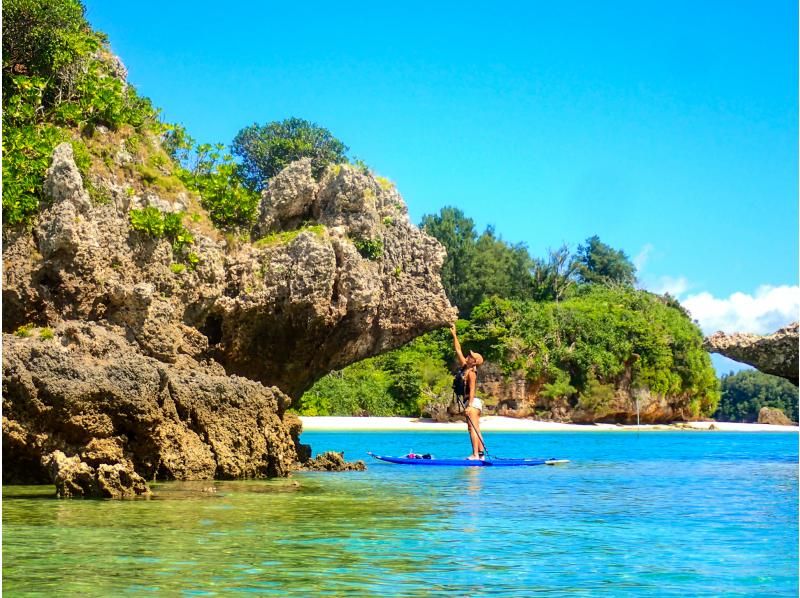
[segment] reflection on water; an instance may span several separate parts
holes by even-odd
[[[155,485],[153,500],[122,501],[56,500],[50,487],[3,487],[3,584],[8,596],[30,593],[98,596],[159,593],[169,595],[224,595],[240,592],[283,595],[524,595],[542,591],[583,595],[607,594],[712,596],[731,593],[797,596],[797,438],[793,435],[677,434],[539,434],[493,435],[492,447],[504,456],[567,457],[574,462],[564,467],[504,468],[452,468],[400,466],[370,461],[368,472],[304,473],[287,480],[228,482],[164,483]],[[460,454],[462,437],[449,434],[315,434],[303,435],[318,451],[345,448],[348,458],[359,458],[367,449],[403,455],[412,447],[443,457]]]
[[[468,467],[463,470],[466,478],[467,478],[466,490],[469,497],[475,497],[480,494],[481,488],[481,483],[482,469],[478,467]]]

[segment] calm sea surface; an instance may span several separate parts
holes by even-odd
[[[569,465],[508,468],[428,468],[369,462],[367,472],[298,474],[288,480],[156,484],[154,499],[129,501],[59,500],[51,498],[52,487],[3,487],[3,595],[229,595],[239,593],[309,596],[396,595],[521,596],[539,594],[582,596],[798,596],[798,435],[778,433],[668,432],[486,433],[489,450],[499,455],[570,458]],[[307,432],[302,437],[318,451],[342,449],[348,459],[367,458],[366,451],[395,455],[428,451],[439,457],[463,457],[470,451],[466,432]]]

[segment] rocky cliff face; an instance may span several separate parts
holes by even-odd
[[[101,465],[123,465],[138,476],[183,479],[285,475],[298,455],[284,413],[291,400],[328,371],[400,345],[456,318],[440,284],[439,272],[444,256],[442,246],[410,224],[402,199],[392,186],[351,165],[330,166],[317,181],[307,161],[295,162],[275,178],[264,196],[256,243],[226,241],[216,232],[194,228],[197,268],[177,267],[170,241],[145,236],[130,227],[129,210],[147,205],[180,212],[187,202],[131,191],[139,187],[122,180],[101,181],[111,201],[99,205],[90,200],[68,143],[56,148],[45,186],[49,202],[31,231],[5,232],[3,256],[3,447],[4,481],[43,481],[63,459],[52,456],[59,450],[67,460],[76,456],[92,468],[95,488]]]
[[[779,376],[788,380],[798,386],[798,331],[800,324],[796,322],[786,327],[782,328],[770,335],[760,335],[737,333],[728,335],[720,331],[705,339],[704,346],[709,352],[718,353],[736,361],[750,365],[765,373]]]

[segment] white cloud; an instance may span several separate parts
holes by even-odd
[[[660,295],[667,293],[674,297],[678,297],[687,291],[690,287],[689,281],[685,277],[681,276],[675,278],[668,276],[662,276],[654,280],[649,281],[646,286],[647,290]]]
[[[727,333],[740,332],[763,334],[771,333],[783,326],[799,319],[800,309],[800,286],[778,286],[762,285],[751,295],[741,292],[735,292],[727,298],[716,298],[707,291],[691,295],[680,302],[699,323],[705,335],[720,330]]]

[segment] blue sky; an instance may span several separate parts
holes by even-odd
[[[524,242],[537,257],[565,242],[574,247],[593,234],[637,260],[642,287],[676,294],[708,330],[715,327],[765,332],[798,317],[798,125],[797,2],[786,1],[467,2],[282,2],[112,2],[91,0],[86,3],[89,22],[109,35],[112,48],[129,68],[129,80],[161,107],[166,120],[182,123],[197,140],[228,143],[246,125],[297,116],[327,127],[375,170],[396,182],[415,222],[445,205],[459,205],[481,230],[491,224],[509,242]]]

